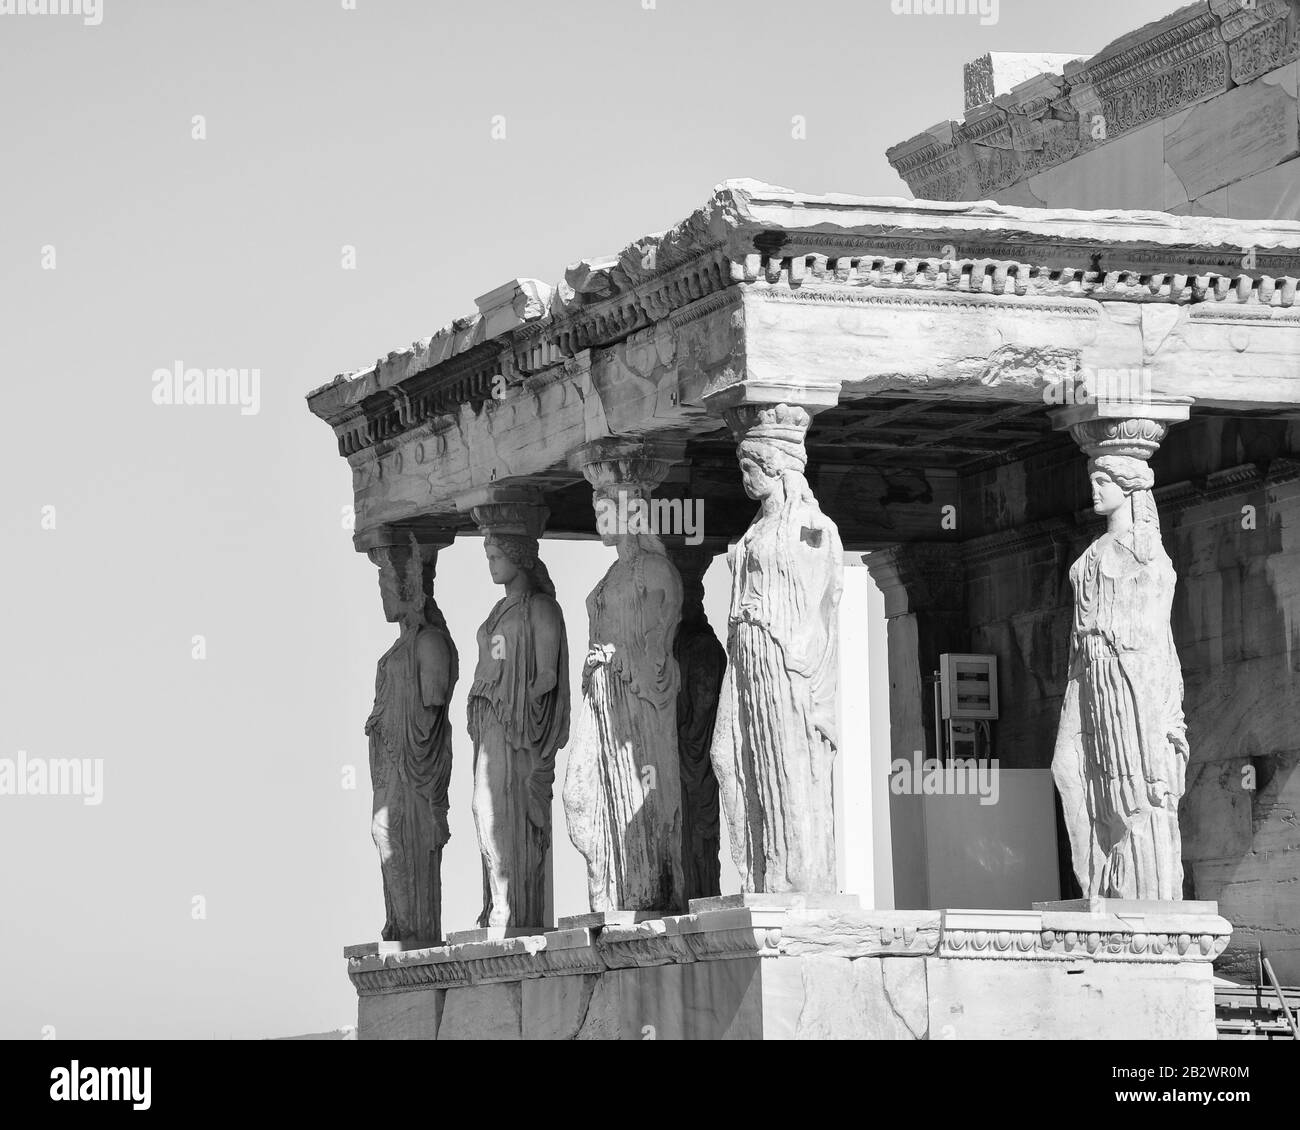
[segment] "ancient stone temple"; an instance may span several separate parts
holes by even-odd
[[[412,948],[357,946],[349,957],[365,1034],[466,1034],[473,994],[492,996],[515,1035],[729,1035],[932,1034],[960,1013],[959,1036],[1036,1031],[1206,1035],[1213,1023],[1208,964],[1227,947],[1234,899],[1230,870],[1286,835],[1272,809],[1295,764],[1282,742],[1296,705],[1294,515],[1300,496],[1293,411],[1300,400],[1300,225],[1134,214],[1051,214],[1009,207],[805,195],[753,182],[729,182],[671,232],[637,241],[612,260],[579,265],[555,288],[522,279],[498,291],[477,315],[310,396],[354,468],[359,548],[482,535],[487,506],[534,506],[533,540],[512,552],[511,577],[539,559],[540,532],[597,537],[600,498],[706,497],[710,539],[732,544],[733,596],[710,755],[743,891],[685,902],[683,855],[699,849],[679,777],[660,810],[621,808],[619,778],[678,769],[680,661],[674,637],[623,628],[626,617],[682,615],[683,585],[670,548],[634,533],[591,603],[590,642],[589,711],[583,837],[599,920],[545,932]],[[934,749],[934,721],[916,692],[940,653],[992,653],[1002,672],[996,755],[1008,769],[1055,767],[1063,798],[1063,868],[1093,900],[987,911],[864,907],[835,887],[832,799],[826,786],[842,697],[834,673],[840,556],[863,555],[887,596],[893,753]],[[501,681],[496,718],[543,764],[560,732],[543,701],[556,680],[535,686]],[[1293,932],[1295,910],[1278,898],[1270,920],[1256,905],[1247,930]],[[1256,249],[1254,270],[1204,271],[1201,262],[1242,246]],[[1291,879],[1283,855],[1247,864]],[[1262,771],[1254,792],[1239,786],[1244,765]],[[514,725],[521,718],[542,719],[531,739]],[[424,993],[425,1012],[394,1001]],[[626,588],[613,619],[609,587]]]
[[[478,312],[308,396],[353,470],[357,546],[379,564],[385,611],[403,633],[380,667],[374,722],[376,819],[390,919],[382,940],[347,948],[362,1038],[1214,1037],[1212,967],[1247,978],[1266,952],[1282,982],[1300,983],[1296,748],[1300,695],[1300,228],[1263,179],[1297,164],[1296,5],[1196,4],[1086,60],[985,58],[969,69],[967,122],[905,142],[890,155],[925,201],[805,194],[752,181],[727,181],[677,227],[572,267],[556,285],[516,278],[478,300]],[[890,795],[891,827],[873,841],[893,869],[892,897],[873,901],[846,883],[838,771],[925,758],[954,770],[962,747],[1004,783],[991,808],[924,809],[925,797]],[[845,574],[862,563],[885,596],[891,748],[866,750],[854,736],[864,694],[842,678],[841,649],[871,629],[844,614]],[[481,538],[502,597],[475,640],[450,641],[434,597],[436,552],[459,538]],[[474,811],[484,862],[484,910],[477,932],[439,918],[440,810]],[[564,621],[543,563],[549,536],[602,542],[618,555],[588,600],[586,622]],[[478,658],[470,697],[475,796],[449,797],[436,783],[457,652]],[[587,863],[589,902],[548,919],[541,868],[557,835],[568,835]],[[1128,170],[1159,164],[1160,192],[1106,200],[1102,163]],[[731,573],[727,623],[709,624],[702,610],[702,574],[724,552]],[[653,521],[692,500],[704,500],[704,538],[689,544]],[[991,870],[1012,894],[958,910]],[[1231,168],[1211,155],[1222,135],[1250,159]],[[414,786],[391,785],[387,765],[421,767]],[[729,849],[741,889],[725,892],[718,860]],[[1016,837],[1025,824],[1048,831],[1043,851]],[[567,649],[583,656],[581,685],[568,686]],[[1227,218],[1232,200],[1252,199],[1251,218]],[[569,767],[554,796],[558,749]]]

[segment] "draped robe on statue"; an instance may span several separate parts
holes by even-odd
[[[452,660],[448,691],[457,679],[457,652],[446,630],[425,625],[414,631],[404,632],[378,663],[374,707],[364,729],[370,740],[370,767],[375,799],[372,832],[380,852],[386,913],[382,939],[431,945],[441,940],[440,906],[441,902],[440,868],[443,847],[449,839],[448,792],[452,763],[451,733],[447,705],[425,706],[418,672],[417,643],[421,632],[438,632]]]
[[[836,745],[836,692],[838,673],[837,609],[842,588],[842,552],[838,532],[813,501],[797,501],[768,516],[760,513],[732,552],[733,578],[726,677],[720,700],[712,756],[730,832],[733,857],[746,892],[836,891],[832,774]]]
[[[615,563],[587,599],[592,641],[583,674],[583,706],[571,746],[564,796],[570,839],[587,861],[589,898],[592,911],[623,909],[685,910],[681,852],[681,805],[676,720],[679,673],[671,640],[681,611],[681,582],[675,569],[662,554],[645,551]]]
[[[1182,706],[1183,681],[1169,621],[1176,578],[1170,559],[1157,543],[1148,563],[1137,559],[1132,529],[1111,542],[1099,538],[1070,569],[1075,605],[1067,685],[1052,768],[1061,797],[1077,876],[1086,896],[1181,900],[1183,874],[1177,807],[1183,790],[1188,755]]]
[[[484,906],[479,926],[537,926],[546,924],[546,861],[551,842],[551,811],[556,753],[568,739],[569,714],[567,646],[561,626],[557,685],[538,699],[530,691],[538,675],[532,609],[535,602],[549,602],[562,626],[558,604],[547,594],[532,592],[508,595],[498,602],[477,634],[479,658],[468,700],[469,727],[474,749],[474,812],[483,859]]]

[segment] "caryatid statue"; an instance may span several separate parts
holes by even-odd
[[[448,788],[453,762],[448,706],[458,675],[458,654],[433,594],[438,545],[419,541],[413,532],[403,541],[369,550],[370,560],[379,567],[379,584],[386,619],[401,625],[398,639],[378,662],[374,708],[364,728],[370,742],[370,768],[374,793],[372,834],[380,855],[386,913],[382,938],[412,948],[438,945],[441,940],[441,857],[449,837]]]
[[[653,487],[664,478],[670,465],[651,444],[612,440],[589,444],[573,458],[593,486],[597,529],[605,545],[617,548],[617,558],[587,600],[590,635],[584,667],[582,708],[569,751],[563,798],[570,838],[587,862],[589,901],[592,912],[624,910],[670,913],[686,911],[681,855],[681,800],[677,740],[678,663],[672,651],[682,604],[681,581],[651,523],[648,504]]]
[[[703,605],[704,593],[703,578],[714,556],[726,548],[725,539],[693,545],[683,543],[681,537],[667,540],[669,558],[677,568],[683,584],[682,618],[673,648],[681,672],[677,705],[677,731],[682,804],[682,862],[687,900],[720,895],[720,807],[718,783],[710,758],[719,700],[727,663],[726,651],[708,621]]]
[[[742,404],[724,411],[738,441],[737,452],[746,494],[761,503],[757,515],[730,555],[733,574],[727,649],[728,662],[711,753],[729,829],[733,857],[746,892],[836,892],[832,773],[837,746],[838,611],[842,587],[842,546],[836,526],[821,510],[806,479],[804,438],[811,419],[805,407],[784,404]]]
[[[1088,456],[1094,512],[1107,518],[1107,528],[1069,569],[1074,601],[1068,677],[1052,768],[1062,800],[1076,877],[1086,896],[1180,901],[1183,881],[1178,805],[1184,789],[1189,753],[1182,706],[1183,682],[1170,622],[1176,575],[1163,545],[1153,490],[1154,476],[1147,462],[1166,432],[1167,424],[1149,419],[1100,419],[1074,425],[1071,431]]]
[[[538,539],[546,514],[544,507],[512,502],[492,502],[472,507],[473,517],[485,534],[484,547],[492,580],[506,591],[477,632],[478,660],[468,698],[468,723],[474,751],[473,810],[483,862],[484,907],[478,923],[482,927],[547,927],[546,889],[552,833],[552,803],[556,755],[568,740],[570,709],[567,644],[563,619],[547,569],[538,556]]]

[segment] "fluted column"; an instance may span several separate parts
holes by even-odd
[[[1087,457],[1094,511],[1108,526],[1070,568],[1074,605],[1067,684],[1051,769],[1061,796],[1076,877],[1086,895],[1123,899],[1181,900],[1183,881],[1178,805],[1184,790],[1189,751],[1182,705],[1183,681],[1170,620],[1177,575],[1162,542],[1150,461],[1172,422],[1188,417],[1187,403],[1078,406],[1054,413],[1054,425],[1068,429]]]
[[[570,838],[586,861],[591,912],[633,911],[667,913],[686,910],[681,857],[681,802],[676,719],[679,672],[673,650],[682,604],[681,581],[656,530],[655,512],[648,506],[654,487],[663,481],[679,449],[638,441],[607,439],[586,444],[570,460],[592,484],[597,530],[604,544],[617,548],[618,557],[588,598],[589,640],[583,671],[582,706],[569,750],[564,802]]]
[[[433,594],[438,551],[454,541],[454,531],[425,525],[411,527],[384,526],[356,539],[379,570],[379,587],[386,620],[399,625],[399,638],[378,661],[374,707],[366,723],[373,796],[371,833],[379,853],[386,915],[381,938],[409,949],[438,945],[443,938],[441,911],[441,865],[443,849],[449,838],[449,784],[453,762],[449,703],[458,677],[458,654]]]
[[[568,740],[570,706],[566,632],[555,590],[539,554],[539,541],[548,512],[536,489],[494,485],[458,499],[459,508],[469,511],[484,536],[484,547],[492,579],[506,590],[477,632],[477,663],[468,696],[468,723],[474,750],[474,815],[482,859],[484,904],[478,925],[502,935],[533,932],[553,924],[550,890],[553,785],[557,752]]]
[[[681,578],[683,590],[682,616],[673,650],[681,673],[677,705],[677,728],[682,810],[682,859],[686,900],[720,895],[720,807],[717,778],[712,766],[711,751],[719,699],[726,670],[726,651],[708,621],[703,604],[704,592],[703,578],[714,558],[727,549],[725,538],[704,538],[695,546],[678,536],[664,538],[668,554]]]
[[[837,750],[838,607],[842,586],[842,548],[836,525],[822,512],[804,474],[807,457],[804,442],[813,412],[837,402],[838,388],[745,381],[725,387],[705,397],[710,410],[722,413],[736,438],[738,459],[746,493],[761,506],[731,555],[733,576],[728,638],[728,663],[711,754],[728,824],[733,855],[745,892],[835,892],[837,887],[833,803],[833,762]]]

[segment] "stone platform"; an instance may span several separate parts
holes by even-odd
[[[397,952],[348,947],[349,975],[359,994],[359,1039],[1113,1039],[1215,1039],[1212,961],[1228,944],[1232,925],[1202,904],[1146,904],[1140,916],[1098,909],[904,911],[743,905],[618,926],[566,929],[530,936]]]

